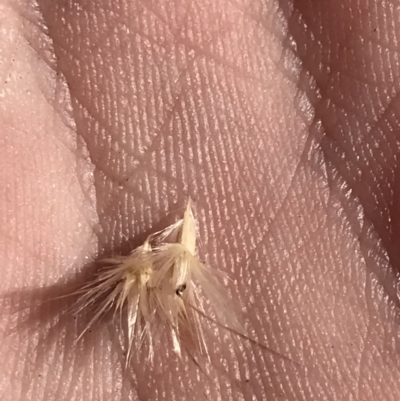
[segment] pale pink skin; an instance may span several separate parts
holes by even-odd
[[[3,0],[0,5],[0,117],[1,137],[0,180],[2,291],[0,400],[12,400],[347,400],[400,400],[400,382],[398,273],[400,220],[399,172],[399,10],[392,1],[287,1],[165,0],[73,1],[41,0],[36,10],[28,0]],[[244,309],[244,321],[251,335],[299,364],[292,364],[245,342],[236,342],[236,354],[230,353],[231,343],[210,334],[214,365],[205,376],[188,360],[180,361],[161,343],[154,370],[136,362],[124,375],[119,342],[109,325],[101,324],[78,345],[74,345],[77,329],[72,319],[49,329],[63,309],[58,306],[51,310],[51,320],[44,309],[29,325],[21,324],[36,289],[40,297],[56,283],[61,288],[93,258],[123,249],[154,228],[161,229],[164,217],[183,206],[188,195],[196,201],[202,242],[201,257],[232,276],[231,292]]]

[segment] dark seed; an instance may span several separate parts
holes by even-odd
[[[176,295],[181,296],[183,292],[186,288],[186,284],[183,284],[179,286],[176,290]]]

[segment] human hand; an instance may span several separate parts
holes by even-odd
[[[76,327],[66,325],[39,355],[36,336],[51,329],[46,317],[27,333],[4,336],[1,348],[3,363],[0,388],[3,400],[137,400],[229,400],[397,400],[400,394],[398,290],[399,231],[398,160],[398,8],[387,0],[379,3],[295,1],[290,2],[174,1],[65,2],[40,0],[37,8],[28,1],[11,0],[0,5],[1,30],[1,70],[0,107],[1,127],[2,237],[0,242],[3,265],[2,294],[49,287],[78,271],[96,254],[127,246],[127,240],[150,230],[190,195],[197,201],[203,257],[235,279],[231,291],[244,309],[245,322],[256,339],[298,363],[292,363],[240,340],[242,353],[233,355],[225,341],[213,358],[219,368],[204,376],[194,364],[184,364],[162,349],[154,373],[138,364],[131,369],[132,380],[126,380],[114,340],[105,326],[81,346],[75,345]],[[3,333],[18,317],[13,313],[2,319]]]

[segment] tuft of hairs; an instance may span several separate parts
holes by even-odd
[[[127,256],[120,256],[102,260],[101,263],[104,267],[100,269],[93,281],[84,286],[79,291],[80,297],[78,297],[76,315],[90,310],[94,315],[79,336],[77,341],[88,331],[91,326],[102,318],[108,311],[113,310],[115,315],[119,314],[121,321],[127,329],[128,347],[126,354],[126,361],[129,362],[134,348],[140,349],[146,339],[149,350],[149,359],[152,360],[154,352],[153,329],[158,298],[157,293],[152,287],[152,278],[154,272],[149,255],[152,247],[147,239],[144,244],[134,250]]]
[[[222,281],[226,278],[222,272],[211,268],[199,259],[197,253],[197,223],[190,198],[182,218],[170,226],[149,236],[143,245],[134,250],[127,256],[121,256],[102,260],[104,267],[98,273],[92,282],[84,286],[79,293],[77,314],[89,309],[93,311],[93,316],[78,339],[97,321],[110,310],[119,315],[122,322],[127,329],[127,349],[126,364],[130,361],[133,351],[139,351],[145,342],[148,349],[147,360],[153,361],[156,341],[161,333],[166,330],[170,333],[174,352],[180,356],[184,347],[192,355],[194,351],[209,357],[206,337],[202,325],[204,318],[236,331],[240,326],[232,312],[232,306]]]

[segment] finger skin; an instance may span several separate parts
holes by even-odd
[[[398,400],[399,392],[397,272],[398,199],[396,189],[397,151],[397,48],[396,13],[387,1],[379,10],[353,1],[333,1],[326,7],[311,1],[276,2],[174,1],[63,2],[42,0],[37,9],[24,2],[11,1],[0,6],[0,17],[6,27],[1,34],[1,140],[4,153],[0,173],[4,189],[0,202],[2,221],[3,294],[16,290],[23,302],[27,287],[45,290],[68,280],[98,254],[129,250],[146,233],[162,224],[168,213],[184,206],[188,195],[196,201],[201,241],[200,256],[234,278],[229,290],[244,310],[244,323],[252,337],[299,363],[293,364],[242,340],[232,346],[222,331],[210,336],[212,364],[204,375],[190,359],[179,360],[165,347],[159,350],[153,370],[138,361],[125,373],[118,339],[110,326],[100,326],[81,343],[75,346],[76,326],[71,319],[61,326],[54,323],[62,310],[43,311],[31,327],[5,335],[0,351],[9,363],[3,369],[0,389],[3,400],[27,399],[66,400],[262,399],[305,400]],[[2,322],[3,332],[23,315],[10,313]],[[9,310],[10,304],[3,300],[3,309]]]

